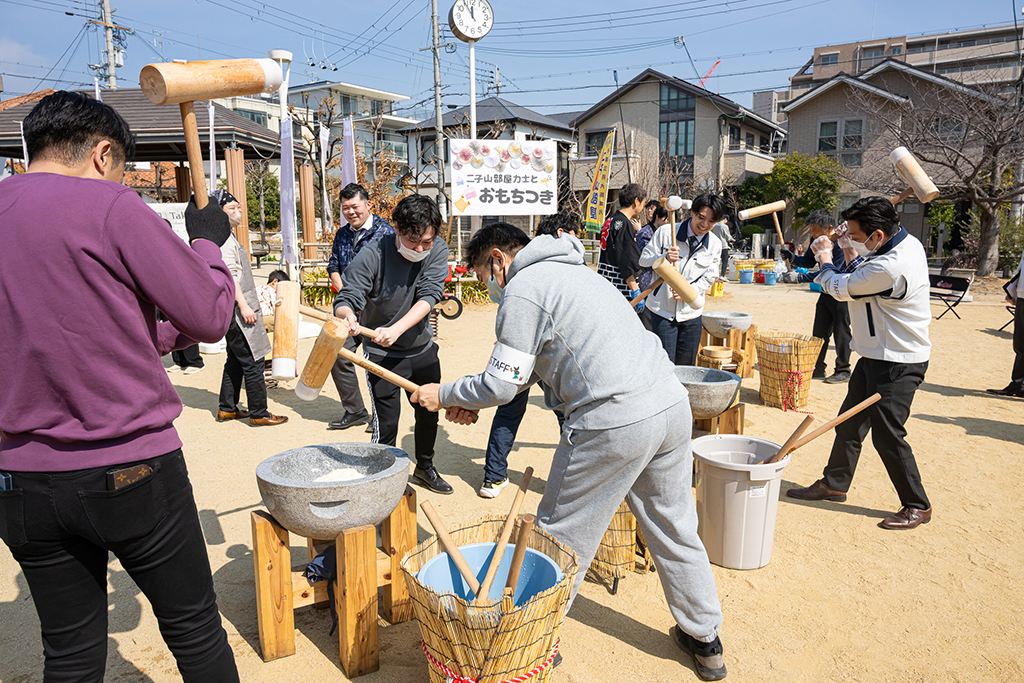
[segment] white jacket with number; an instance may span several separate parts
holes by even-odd
[[[669,320],[681,322],[701,316],[705,300],[704,293],[711,287],[719,273],[722,247],[722,241],[710,231],[706,236],[707,247],[700,246],[691,255],[688,240],[690,218],[677,228],[677,243],[679,250],[679,259],[675,265],[680,274],[688,280],[701,296],[691,304],[675,299],[667,285],[660,285],[645,301],[646,306],[651,312]],[[642,252],[639,262],[642,267],[650,268],[658,258],[663,257],[672,245],[672,225],[666,224],[657,230]]]
[[[930,305],[930,283],[926,252],[921,243],[900,226],[896,234],[850,273],[845,274],[831,269],[821,271],[815,281],[822,286],[825,293],[840,301],[848,301],[853,338],[852,348],[863,357],[899,363],[917,363],[929,361],[931,347],[928,330],[932,317]]]

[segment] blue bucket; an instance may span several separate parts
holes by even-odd
[[[773,272],[766,272],[764,275],[764,285],[775,285],[777,281],[777,273]]]
[[[795,271],[800,274],[808,274],[809,272],[808,268],[802,267],[799,267],[795,268]]]
[[[739,284],[752,284],[753,282],[754,271],[751,269],[742,269],[738,271]]]
[[[813,281],[809,283],[810,291],[815,292],[823,292],[823,289],[821,285]]]
[[[513,600],[515,607],[523,605],[536,595],[557,585],[565,576],[553,560],[537,550],[527,547]],[[439,593],[452,593],[467,601],[475,599],[472,592],[466,585],[456,565],[447,552],[442,552],[425,563],[416,576],[421,583]],[[497,545],[496,543],[477,543],[460,546],[459,550],[478,581],[482,583]],[[508,576],[515,545],[508,544],[488,595],[489,600],[497,601],[501,599]]]

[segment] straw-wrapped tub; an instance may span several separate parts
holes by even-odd
[[[755,336],[760,382],[759,394],[765,405],[790,410],[801,410],[807,406],[812,373],[824,340],[807,335],[776,333],[760,333]]]
[[[431,683],[461,682],[498,683],[515,680],[544,683],[548,679],[569,597],[578,568],[576,553],[547,533],[534,527],[527,545],[554,561],[563,576],[554,586],[535,595],[521,605],[513,606],[511,598],[472,604],[451,592],[440,593],[420,581],[416,576],[431,559],[444,551],[435,536],[421,543],[403,559],[401,566],[413,603],[415,617],[419,621]],[[480,543],[496,543],[506,520],[495,517],[470,526],[450,530],[450,536],[458,546]],[[510,543],[516,543],[521,525],[518,521]],[[499,573],[495,583],[506,578]],[[486,566],[477,577],[482,578]]]

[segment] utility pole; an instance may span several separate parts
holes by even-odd
[[[112,89],[116,89],[116,55],[114,47],[113,32],[114,28],[112,14],[110,7],[110,0],[102,0],[102,20],[105,32],[106,58],[106,63],[108,82],[108,87]]]
[[[433,41],[432,49],[433,55],[435,115],[435,158],[434,163],[437,175],[437,203],[442,219],[447,215],[445,193],[445,161],[443,136],[441,90],[440,71],[440,32],[437,5],[437,0],[431,0]]]
[[[501,86],[500,77],[500,71],[498,66],[496,64],[495,69],[495,79],[496,93],[499,98],[500,96],[500,90]]]

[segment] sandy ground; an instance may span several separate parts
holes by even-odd
[[[918,392],[907,429],[935,512],[933,522],[912,532],[883,531],[875,524],[899,506],[893,488],[871,446],[867,445],[847,503],[801,503],[781,497],[771,564],[754,572],[713,568],[725,618],[722,634],[731,681],[1024,681],[1024,581],[1020,576],[1024,440],[1020,400],[986,396],[984,388],[1006,386],[1012,359],[1010,331],[996,332],[1010,317],[999,302],[998,283],[988,283],[974,301],[930,326],[934,349],[926,382]],[[244,681],[343,681],[327,612],[306,608],[296,613],[297,654],[265,665],[259,656],[249,513],[262,507],[253,468],[266,457],[295,446],[339,440],[368,441],[361,427],[342,433],[324,430],[342,411],[332,385],[314,403],[299,402],[285,384],[269,392],[272,411],[290,416],[288,424],[274,428],[214,422],[223,356],[207,356],[207,370],[193,376],[170,375],[185,405],[177,424],[193,481],[226,629]],[[696,680],[689,658],[679,652],[667,634],[672,622],[656,574],[626,576],[614,597],[603,582],[586,582],[562,630],[564,661],[552,681]],[[107,681],[179,681],[173,660],[160,637],[150,606],[115,560],[110,565],[110,631]],[[416,489],[420,500],[430,499],[449,525],[472,522],[488,514],[505,514],[512,499],[511,489],[492,502],[476,496],[491,410],[468,429],[442,422],[435,461],[457,492],[444,497]],[[0,681],[41,681],[42,653],[36,616],[23,576],[7,551],[0,552],[0,621],[3,625]],[[710,300],[709,309],[753,312],[760,329],[809,333],[816,294],[794,284],[770,287],[730,285],[724,298]],[[493,344],[494,306],[471,307],[456,321],[441,320],[440,357],[447,380],[482,369]],[[535,394],[509,464],[514,481],[531,464],[537,471],[523,511],[536,510],[558,435],[556,422]],[[426,666],[415,621],[380,629],[381,671],[361,678],[367,683],[428,681]],[[803,416],[765,407],[759,402],[757,375],[744,383],[748,434],[782,440]],[[783,489],[814,482],[826,460],[832,438],[828,435],[798,451],[783,477]],[[847,389],[814,381],[810,406],[820,422],[835,415]],[[412,450],[412,411],[405,408],[398,446]],[[306,548],[293,536],[293,555],[297,561]],[[420,539],[427,537],[426,520],[420,515]],[[299,345],[304,359],[312,339]]]

